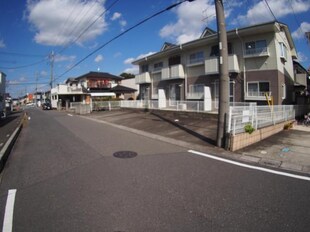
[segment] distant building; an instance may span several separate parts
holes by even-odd
[[[121,96],[129,95],[135,93],[136,89],[120,85],[120,84],[124,77],[113,75],[109,73],[103,72],[90,72],[75,78],[68,78],[65,84],[60,84],[51,90],[51,99],[53,108],[59,107],[66,108],[71,104],[76,102],[80,103],[89,104],[96,102],[117,98]]]

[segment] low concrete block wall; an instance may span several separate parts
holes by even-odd
[[[255,143],[260,141],[283,130],[284,129],[284,125],[288,123],[290,123],[293,121],[287,121],[274,125],[259,129],[255,131],[251,134],[247,133],[246,132],[235,135],[236,136],[231,135],[230,139],[230,143],[229,150],[234,151],[238,150]]]

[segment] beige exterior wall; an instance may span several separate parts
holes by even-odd
[[[286,37],[285,33],[283,31],[279,31],[281,32],[276,33],[275,37],[275,41],[274,41],[276,49],[276,55],[275,59],[277,62],[277,69],[281,72],[286,76],[293,80],[294,80],[294,76],[293,61],[290,57],[292,57],[292,51]],[[280,44],[281,42],[284,43],[287,49],[287,59],[285,60],[281,58],[280,59],[281,53]]]
[[[235,101],[245,101],[251,99],[245,99],[245,94],[247,90],[247,82],[252,81],[268,81],[270,84],[270,90],[274,99],[274,104],[291,104],[292,100],[294,72],[293,67],[292,57],[294,50],[290,45],[285,33],[281,31],[271,31],[278,27],[269,27],[261,30],[251,29],[245,33],[245,32],[239,34],[231,32],[228,37],[228,41],[232,46],[232,53],[237,56],[239,71],[230,74],[230,80],[234,82]],[[151,88],[153,92],[160,88],[168,91],[170,86],[174,84],[182,85],[183,97],[185,100],[189,89],[189,85],[200,84],[211,87],[212,98],[214,99],[214,91],[215,81],[218,80],[218,74],[206,75],[205,63],[189,65],[189,56],[195,52],[203,51],[205,59],[209,59],[212,47],[217,44],[217,39],[213,37],[202,40],[198,40],[189,45],[183,44],[170,50],[174,52],[164,52],[157,58],[151,57],[140,62],[140,72],[142,64],[148,64],[151,77]],[[161,79],[162,72],[154,72],[154,63],[163,62],[163,68],[167,68],[169,57],[180,55],[182,64],[184,68],[185,79],[165,80]],[[268,50],[268,54],[248,56],[244,57],[245,44],[250,41],[266,40]],[[281,52],[279,42],[283,42],[287,48],[287,60],[285,61],[279,57]],[[259,99],[253,99],[250,101],[261,101],[262,104],[268,104],[263,98]],[[286,88],[286,95],[283,99],[282,87],[284,84]],[[156,96],[156,93],[151,94]]]

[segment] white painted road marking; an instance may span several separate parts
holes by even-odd
[[[8,191],[8,195],[6,204],[4,218],[3,223],[3,227],[2,232],[12,232],[13,224],[13,215],[14,207],[16,192],[18,190],[14,189],[12,189]]]
[[[265,168],[254,166],[227,159],[218,157],[204,153],[192,150],[188,150],[188,152],[194,154],[198,155],[212,159],[228,163],[238,166],[261,171],[279,175],[285,176],[298,179],[310,181],[310,177],[299,175],[288,173],[280,171],[277,171]]]
[[[67,115],[72,117],[74,115],[70,114],[67,114]]]

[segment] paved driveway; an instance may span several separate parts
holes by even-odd
[[[250,157],[254,157],[253,162],[257,158],[259,163],[266,164],[271,166],[280,167],[297,171],[301,171],[310,173],[310,127],[299,125],[295,125],[293,129],[283,131],[268,138],[262,141],[240,150],[237,152]]]

